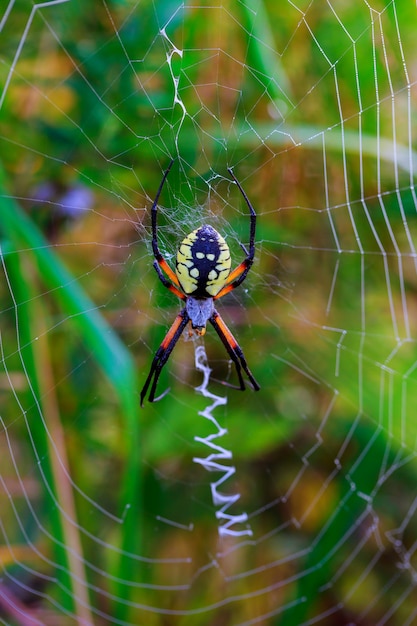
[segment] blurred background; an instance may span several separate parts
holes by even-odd
[[[9,0],[0,10],[0,358],[0,621],[5,624],[266,625],[417,624],[416,585],[416,273],[415,119],[416,115],[416,5],[411,0],[282,2],[250,0],[205,3],[54,0],[42,3]],[[194,362],[195,343],[184,332],[162,373],[158,389],[170,391],[158,402],[139,408],[139,397],[155,352],[180,308],[181,302],[161,284],[152,266],[150,208],[169,160],[176,159],[160,197],[158,242],[171,268],[181,239],[201,224],[210,223],[226,238],[236,267],[249,241],[249,210],[226,169],[231,166],[258,214],[255,262],[244,284],[220,301],[218,309],[239,342],[261,390],[236,391],[237,374],[213,328],[203,341],[212,374],[208,390],[226,401],[210,412],[226,431],[209,445],[200,440],[219,433],[217,424],[201,415],[214,401],[195,391],[203,379]],[[213,484],[224,476],[218,491],[237,499],[222,513],[232,516],[229,534],[222,531],[221,504],[213,498]],[[234,472],[208,471],[200,461],[209,458]]]

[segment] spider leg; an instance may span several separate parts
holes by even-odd
[[[247,257],[228,275],[227,283],[214,298],[219,299],[240,285],[245,279],[253,263],[255,252],[256,215],[252,205],[250,202],[248,197],[234,174],[232,169],[228,167],[228,170],[238,187],[250,211],[250,234],[249,251],[242,243],[241,246]]]
[[[255,250],[255,242],[256,220],[256,214],[250,201],[247,195],[239,182],[234,174],[233,170],[228,167],[228,171],[234,180],[238,187],[249,209],[251,222],[250,223],[250,236],[249,253],[248,257],[251,257],[253,261]]]
[[[177,342],[189,320],[188,313],[184,307],[177,316],[157,351],[152,362],[151,368],[140,395],[140,405],[143,406],[143,402],[149,387],[151,385],[148,401],[152,402],[155,401],[156,388],[161,371],[168,359]]]
[[[163,285],[178,297],[183,300],[185,300],[186,296],[174,285],[165,277],[157,260],[155,260],[153,265],[157,273],[159,278]]]
[[[177,276],[167,263],[159,249],[157,233],[157,223],[158,203],[160,195],[167,177],[171,169],[175,159],[172,159],[165,172],[156,194],[151,210],[152,236],[152,247],[154,256],[156,261],[171,281],[178,287],[180,286]],[[165,286],[169,286],[163,281],[162,281]],[[157,275],[161,278],[159,271]],[[178,295],[175,291],[176,295]]]
[[[249,369],[242,350],[231,332],[217,311],[215,309],[209,320],[219,336],[229,355],[235,365],[240,385],[241,390],[245,390],[245,384],[242,376],[241,367],[245,371],[255,391],[259,391],[260,387]]]
[[[253,261],[247,261],[248,257],[241,263],[230,273],[226,284],[213,299],[216,300],[222,297],[228,293],[232,291],[242,283],[249,271]]]

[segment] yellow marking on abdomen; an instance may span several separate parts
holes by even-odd
[[[222,289],[230,273],[231,265],[231,259],[229,247],[223,237],[218,235],[219,256],[218,257],[215,265],[208,274],[208,278],[206,286],[206,290],[213,298]]]
[[[224,286],[231,269],[231,261],[229,248],[224,238],[211,226],[205,225],[191,232],[180,244],[176,261],[176,273],[181,287],[186,295],[192,295],[198,298],[214,297]]]

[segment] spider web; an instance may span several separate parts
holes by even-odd
[[[324,624],[417,624],[416,591],[416,318],[415,71],[416,5],[410,1],[263,2],[259,0],[214,3],[53,1],[33,4],[10,0],[0,12],[0,233],[2,280],[0,294],[1,403],[0,514],[1,558],[0,619],[3,624]],[[258,213],[255,263],[243,285],[218,303],[220,312],[239,341],[261,390],[240,392],[221,383],[236,385],[236,374],[217,336],[209,330],[201,342],[179,341],[162,374],[159,391],[171,390],[158,402],[139,410],[139,395],[155,351],[181,305],[160,283],[153,269],[149,209],[170,158],[177,159],[160,199],[159,245],[171,267],[180,241],[199,224],[210,223],[226,237],[236,266],[250,235],[248,210],[226,170],[231,166]]]

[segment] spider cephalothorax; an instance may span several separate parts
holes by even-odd
[[[157,210],[160,193],[173,163],[172,160],[163,177],[151,209],[152,223],[152,246],[155,259],[154,266],[161,281],[168,289],[185,302],[185,306],[179,313],[156,353],[140,396],[142,405],[149,386],[152,382],[149,398],[150,403],[155,400],[156,387],[160,373],[187,324],[190,322],[192,330],[201,336],[205,333],[207,321],[215,328],[229,355],[235,364],[241,390],[246,389],[241,370],[243,367],[255,391],[260,388],[249,369],[241,348],[214,307],[214,302],[240,285],[245,278],[253,262],[255,250],[254,246],[256,223],[256,214],[246,194],[230,168],[228,170],[241,192],[250,211],[250,236],[249,251],[242,245],[247,257],[232,271],[229,247],[223,237],[210,225],[203,225],[189,234],[180,244],[177,255],[175,273],[163,257],[159,249],[157,235]]]

